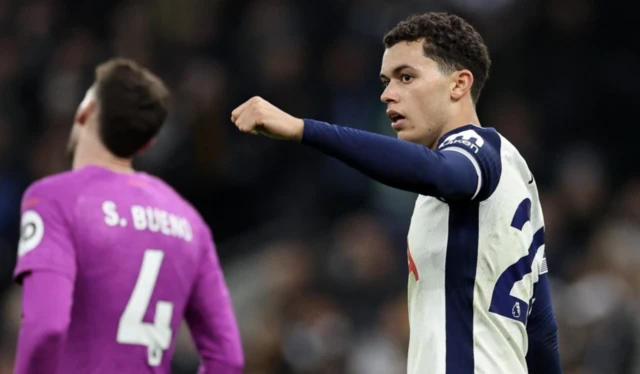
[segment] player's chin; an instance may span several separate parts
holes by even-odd
[[[397,138],[403,140],[413,142],[415,142],[416,139],[414,139],[415,137],[409,129],[401,129],[396,131]]]

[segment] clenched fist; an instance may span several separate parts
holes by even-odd
[[[271,138],[300,141],[302,139],[304,124],[303,120],[292,116],[276,107],[262,98],[256,96],[250,99],[232,111],[231,120],[241,132],[255,134],[261,134]]]

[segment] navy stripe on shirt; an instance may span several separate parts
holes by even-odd
[[[473,314],[474,290],[478,256],[479,230],[479,202],[469,204],[450,204],[448,241],[447,246],[445,270],[446,344],[446,374],[474,374]]]

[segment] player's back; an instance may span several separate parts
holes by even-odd
[[[455,131],[440,143],[439,150],[461,152],[473,160],[482,183],[476,193],[478,198],[466,203],[446,202],[434,197],[418,196],[408,237],[410,250],[409,309],[411,328],[409,360],[409,373],[432,373],[507,374],[526,373],[527,332],[525,326],[536,283],[540,274],[546,271],[543,248],[544,240],[543,218],[536,187],[525,161],[514,146],[494,130],[467,126]]]
[[[204,251],[212,247],[205,242],[211,238],[208,230],[197,213],[176,193],[161,181],[143,173],[122,174],[95,167],[87,167],[78,171],[61,175],[69,195],[67,201],[76,253],[77,270],[70,326],[60,364],[59,373],[168,373],[176,335],[198,273],[197,269]]]

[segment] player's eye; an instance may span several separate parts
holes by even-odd
[[[381,84],[382,88],[384,89],[389,85],[389,81],[382,81]]]
[[[403,83],[407,83],[411,81],[413,77],[407,74],[403,74],[402,76],[401,74],[401,80]]]

